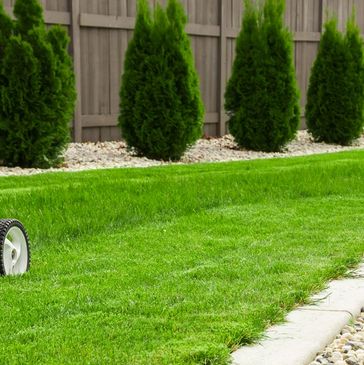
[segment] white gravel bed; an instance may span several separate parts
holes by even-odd
[[[352,145],[354,146],[344,147],[336,145],[330,145],[323,143],[314,143],[309,134],[305,131],[299,131],[296,139],[287,146],[284,152],[278,153],[271,153],[257,152],[239,149],[231,135],[220,138],[201,139],[190,149],[185,154],[178,164],[185,164],[203,162],[221,162],[243,160],[263,159],[279,157],[301,156],[305,155],[336,152],[340,151],[358,149],[364,149],[364,135]],[[64,163],[58,168],[54,168],[46,170],[34,169],[9,168],[0,166],[0,176],[23,175],[57,171],[77,171],[93,169],[110,168],[135,167],[144,167],[157,166],[171,164],[171,162],[163,162],[135,156],[133,153],[127,150],[125,142],[120,141],[118,142],[76,143],[70,144],[64,156]]]
[[[364,312],[362,312],[358,319],[351,325],[347,325],[330,345],[321,353],[317,357],[314,362],[310,363],[310,365],[364,365]]]

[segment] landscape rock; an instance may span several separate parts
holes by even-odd
[[[364,149],[364,135],[351,146],[345,147],[334,145],[330,145],[323,143],[314,143],[307,131],[299,131],[295,140],[288,144],[284,151],[276,153],[268,153],[244,150],[239,148],[231,135],[227,135],[221,138],[209,138],[201,139],[185,153],[181,160],[174,164],[186,164],[206,162],[221,162],[285,157],[344,151],[358,149]],[[172,164],[172,161],[158,161],[136,156],[132,151],[128,150],[126,144],[122,140],[117,142],[77,143],[71,143],[64,154],[64,162],[57,168],[53,168],[48,170],[34,169],[9,168],[0,166],[0,176],[37,174],[43,172],[66,171],[75,171],[95,169],[160,166]]]
[[[310,365],[323,364],[321,360],[326,358],[329,360],[328,364],[333,365],[364,365],[364,312],[362,312],[355,322],[350,325],[345,326],[341,332],[331,344],[327,346],[325,350],[319,353],[314,361],[309,364]]]

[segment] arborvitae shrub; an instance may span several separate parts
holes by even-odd
[[[7,77],[6,93],[2,87],[2,108],[0,122],[0,157],[6,164],[13,165],[26,166],[31,165],[31,159],[34,153],[32,143],[34,140],[35,126],[40,122],[36,111],[38,107],[38,95],[40,90],[39,75],[40,70],[39,65],[34,56],[31,46],[26,42],[22,40],[20,36],[10,36],[3,61],[2,71]],[[25,133],[24,125],[33,126],[27,128],[29,133]],[[10,119],[5,119],[3,115],[6,115]]]
[[[307,97],[306,114],[308,129],[316,141],[323,141],[329,143],[335,143],[343,145],[347,145],[360,136],[363,130],[364,122],[364,51],[359,29],[352,17],[347,24],[347,30],[345,35],[339,32],[336,19],[332,19],[325,24],[325,30],[321,38],[318,55],[312,69]]]
[[[146,74],[149,58],[152,52],[151,36],[152,28],[152,21],[150,11],[147,0],[139,0],[138,4],[136,24],[133,37],[129,43],[126,53],[120,93],[120,110],[119,125],[122,131],[123,137],[127,142],[129,147],[134,147],[137,151],[141,151],[141,142],[138,134],[140,131],[144,120],[138,119],[135,111],[138,104],[140,105],[141,101],[138,102],[139,95],[146,81]]]
[[[24,36],[35,27],[45,27],[44,23],[43,14],[43,10],[39,0],[16,0],[14,7],[14,14],[17,20],[16,27],[19,33]]]
[[[48,167],[56,165],[60,160],[60,156],[69,140],[69,123],[72,117],[76,96],[73,71],[71,59],[67,52],[69,40],[65,31],[59,27],[52,28],[48,33],[43,20],[42,8],[37,0],[17,0],[14,7],[14,13],[17,19],[10,36],[4,49],[4,57],[0,65],[0,71],[3,82],[0,86],[1,93],[0,106],[0,160],[3,164],[11,166],[17,165],[24,167]]]
[[[64,29],[59,26],[52,26],[47,34],[47,38],[52,48],[55,59],[55,77],[56,81],[55,90],[53,97],[52,109],[54,110],[57,123],[54,123],[54,145],[58,145],[60,147],[60,151],[64,149],[65,144],[69,141],[69,124],[73,117],[77,94],[75,86],[75,77],[73,69],[73,62],[68,52],[68,48],[70,41],[69,37]]]
[[[225,108],[229,117],[229,129],[240,147],[263,151],[279,151],[291,140],[295,137],[300,120],[299,95],[295,75],[292,47],[292,37],[283,22],[284,6],[284,0],[266,0],[263,10],[259,8],[250,0],[246,0],[242,29],[237,40],[236,55],[233,67],[232,75],[228,83],[225,95]]]
[[[130,44],[127,52],[121,90],[121,110],[119,122],[122,129],[122,133],[129,146],[135,149],[138,153],[151,158],[166,160],[178,160],[189,146],[193,144],[201,135],[203,119],[203,108],[201,100],[198,79],[195,69],[189,39],[184,29],[187,21],[182,5],[176,0],[169,0],[166,12],[158,5],[152,18],[146,0],[139,0],[138,5],[138,14],[134,37]]]

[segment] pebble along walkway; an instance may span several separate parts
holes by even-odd
[[[364,311],[355,322],[351,325],[347,325],[330,345],[321,353],[319,353],[315,360],[308,365],[364,365]]]
[[[231,135],[227,135],[221,138],[209,138],[201,139],[192,147],[187,151],[178,164],[185,164],[205,162],[217,162],[261,159],[282,157],[301,156],[313,154],[337,152],[356,149],[364,149],[364,135],[356,141],[352,146],[344,147],[336,145],[331,145],[323,143],[314,143],[309,134],[305,131],[299,131],[295,140],[288,144],[284,151],[277,153],[268,153],[251,151],[239,149]],[[64,155],[64,163],[57,168],[47,170],[33,169],[9,168],[0,166],[0,176],[19,175],[24,175],[55,171],[75,171],[106,168],[139,167],[146,167],[172,164],[168,161],[163,162],[136,156],[128,150],[126,144],[122,141],[117,142],[79,143],[71,143]]]

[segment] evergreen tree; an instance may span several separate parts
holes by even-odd
[[[55,86],[53,98],[53,103],[52,107],[55,112],[55,122],[53,125],[53,134],[54,140],[53,145],[59,146],[58,153],[56,148],[55,152],[56,155],[60,154],[69,140],[69,123],[73,117],[77,95],[75,84],[75,78],[72,59],[68,52],[68,48],[70,41],[69,37],[64,29],[59,26],[52,26],[47,34],[48,42],[50,43],[55,59],[55,78],[57,82]]]
[[[45,28],[44,20],[43,15],[43,10],[41,5],[38,0],[16,0],[14,7],[14,14],[17,20],[16,23],[16,28],[19,34],[26,36],[28,32],[37,27],[41,28]]]
[[[182,5],[179,0],[168,0],[167,13],[169,24],[169,30],[167,34],[169,39],[169,66],[172,70],[177,92],[176,98],[180,99],[179,107],[183,114],[175,116],[175,125],[179,127],[179,140],[175,141],[180,145],[176,147],[177,155],[182,155],[188,146],[192,145],[201,136],[204,119],[204,108],[200,92],[199,78],[194,65],[194,59],[189,38],[185,30],[186,25],[188,20]]]
[[[69,123],[72,117],[76,96],[73,71],[71,59],[67,52],[69,40],[65,31],[59,27],[53,27],[48,32],[44,23],[42,8],[37,0],[17,0],[14,7],[14,13],[17,19],[14,24],[11,36],[5,50],[5,57],[0,67],[0,72],[4,81],[1,87],[1,103],[3,107],[0,111],[0,160],[5,164],[10,166],[17,165],[24,167],[48,167],[56,165],[60,161],[60,157],[69,139]],[[16,57],[16,51],[21,55]],[[7,55],[11,54],[13,58]]]
[[[355,23],[354,16],[348,21],[346,35],[339,32],[336,19],[329,20],[325,25],[325,31],[321,39],[318,55],[312,69],[307,99],[306,116],[308,128],[316,141],[323,141],[329,143],[335,143],[343,145],[347,145],[360,136],[363,130],[364,122],[364,59],[363,44],[358,27]]]
[[[40,122],[36,111],[39,106],[38,96],[40,91],[39,74],[40,73],[39,64],[34,56],[31,46],[26,42],[22,40],[20,36],[11,36],[8,42],[2,66],[2,73],[6,76],[7,84],[2,87],[2,107],[0,119],[0,158],[6,165],[15,166],[31,166],[33,161],[34,153],[33,143],[37,138],[37,126]],[[26,124],[27,128],[23,128]]]
[[[225,108],[229,117],[229,128],[239,146],[247,149],[266,151],[280,151],[285,144],[294,138],[297,131],[300,117],[299,98],[295,77],[295,71],[293,62],[292,39],[291,35],[283,24],[284,0],[266,0],[263,9],[258,7],[250,0],[245,0],[245,8],[242,29],[237,40],[236,55],[233,67],[232,75],[228,83],[225,95]]]
[[[124,70],[122,78],[122,83],[120,93],[120,108],[119,125],[121,128],[123,137],[127,142],[128,146],[135,148],[137,152],[142,150],[142,144],[139,135],[144,121],[137,117],[137,106],[142,104],[143,100],[140,100],[140,93],[146,82],[146,75],[148,66],[149,58],[152,53],[152,43],[151,38],[152,26],[152,22],[150,10],[147,0],[138,0],[137,16],[136,21],[133,38],[129,43],[125,57]]]
[[[130,147],[135,148],[137,152],[150,158],[166,160],[178,160],[183,154],[187,147],[194,143],[201,135],[203,118],[203,108],[200,95],[198,79],[195,69],[189,39],[184,30],[187,20],[182,5],[176,0],[169,0],[166,12],[158,4],[152,20],[146,1],[140,0],[138,10],[137,27],[140,32],[136,33],[127,53],[121,93],[121,108],[120,123],[124,137]],[[143,58],[137,69],[135,65],[139,58]]]

